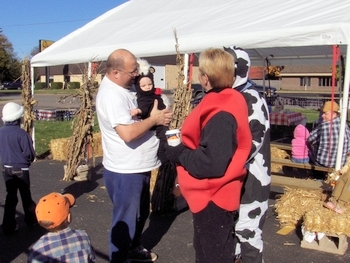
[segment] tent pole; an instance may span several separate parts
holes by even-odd
[[[35,85],[34,80],[35,82],[34,77],[34,67],[31,66],[31,86],[32,98],[34,98],[34,83]],[[32,131],[32,138],[34,150],[35,150],[35,124],[33,124]]]
[[[90,79],[92,75],[92,64],[90,60],[88,63],[88,79]]]
[[[184,77],[184,83],[182,83],[187,85],[188,81],[188,77],[189,61],[189,55],[190,54],[186,53],[184,55],[184,73],[183,71]]]
[[[340,115],[341,121],[339,138],[337,156],[335,170],[338,171],[341,167],[341,163],[343,148],[346,124],[347,117],[348,111],[348,99],[349,95],[350,77],[350,70],[346,70],[345,73],[344,77],[343,92],[342,102],[340,107],[341,117]],[[346,54],[346,59],[345,68],[349,69],[350,67],[350,39],[348,39],[348,42]]]

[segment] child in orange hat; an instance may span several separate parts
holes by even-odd
[[[69,226],[71,219],[70,208],[75,204],[75,199],[73,195],[69,194],[62,194],[54,192],[41,198],[36,207],[36,215],[38,222],[42,227],[46,228],[49,232],[40,238],[32,247],[29,254],[28,262],[50,262],[53,260],[59,262],[95,262],[95,253],[91,245],[90,239],[86,232],[82,230],[72,230]]]

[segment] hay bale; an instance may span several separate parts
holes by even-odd
[[[95,133],[93,134],[94,146],[94,153],[95,157],[98,157],[103,155],[102,147],[102,143],[101,134],[99,131],[99,133]]]
[[[297,226],[302,223],[306,231],[315,232],[322,232],[328,234],[346,235],[350,236],[350,212],[350,203],[340,203],[344,209],[344,214],[339,214],[322,206],[327,196],[320,190],[314,190],[294,189],[286,187],[285,192],[276,202],[275,206],[275,210],[277,214],[277,217],[282,227],[289,225]]]
[[[53,139],[50,141],[50,150],[52,157],[53,160],[63,161],[66,160],[68,152],[67,146],[71,137],[67,138]]]
[[[314,190],[294,189],[286,187],[285,192],[276,202],[275,206],[275,210],[277,214],[277,218],[282,226],[290,225],[297,226],[301,224],[304,215],[306,211],[309,211],[316,207],[317,209],[321,209],[323,204],[325,197],[320,190]]]
[[[341,207],[344,207],[344,214],[339,214],[324,207],[320,208],[315,207],[305,212],[303,219],[303,224],[306,230],[312,232],[321,232],[331,234],[343,235],[350,236],[350,204],[346,203]]]
[[[150,191],[152,195],[154,189],[157,176],[158,172],[158,168],[154,170],[151,172],[150,187]]]
[[[272,145],[271,150],[271,157],[274,158],[280,158],[284,159],[288,158],[289,160],[289,154],[284,150],[278,149],[280,148],[274,147]],[[271,172],[281,172],[283,166],[280,164],[273,164],[272,162],[271,167]]]
[[[53,139],[50,141],[50,151],[52,155],[52,159],[54,160],[65,161],[67,160],[68,152],[67,146],[69,142],[69,140],[73,137],[71,137],[67,138]],[[95,157],[98,157],[103,155],[101,138],[101,133],[94,133],[93,137],[94,139],[94,153]]]

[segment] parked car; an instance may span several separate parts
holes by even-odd
[[[22,87],[22,82],[19,80],[15,80],[17,81],[9,81],[3,82],[2,86],[0,86],[0,89],[7,90],[14,89],[18,89],[19,91]]]

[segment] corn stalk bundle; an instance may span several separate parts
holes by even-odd
[[[174,102],[173,107],[173,118],[170,124],[170,129],[181,128],[182,124],[184,120],[188,115],[192,109],[190,102],[192,95],[192,90],[188,88],[188,84],[184,84],[184,75],[183,71],[184,69],[184,65],[183,56],[180,54],[178,40],[176,30],[174,32],[176,43],[175,47],[177,55],[176,56],[176,64],[178,67],[178,84],[176,89],[173,95]]]
[[[22,62],[22,73],[21,77],[22,85],[22,94],[21,92],[22,100],[22,104],[24,108],[23,125],[23,129],[27,132],[32,136],[34,123],[35,119],[35,115],[33,109],[33,105],[37,103],[33,98],[32,90],[31,87],[30,62],[26,56]]]
[[[63,181],[71,181],[77,174],[78,165],[87,164],[88,160],[88,147],[90,146],[92,150],[90,151],[93,159],[93,166],[95,165],[95,161],[93,135],[94,113],[94,109],[93,96],[96,91],[96,89],[93,84],[96,78],[96,73],[93,73],[89,79],[88,74],[88,70],[86,67],[83,71],[83,79],[82,84],[76,94],[60,97],[59,102],[64,101],[67,97],[71,97],[74,99],[79,99],[80,103],[80,107],[75,114],[72,124],[73,135],[68,142],[67,147],[68,151],[67,156],[67,162],[64,171],[65,171]]]
[[[153,212],[162,213],[172,211],[177,208],[176,199],[173,193],[175,185],[176,176],[177,176],[175,165],[167,161],[158,168],[153,175],[153,179],[156,172],[156,179],[152,189],[151,207]],[[170,124],[170,129],[181,128],[183,122],[192,109],[190,102],[192,97],[192,93],[187,84],[184,84],[185,77],[183,72],[184,70],[184,63],[183,56],[180,54],[178,40],[176,30],[174,32],[176,43],[175,47],[177,55],[176,58],[176,64],[178,68],[178,84],[173,96],[174,103],[173,106],[173,118]]]

